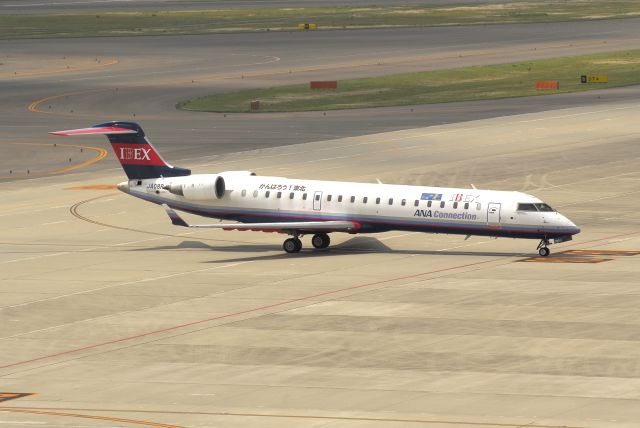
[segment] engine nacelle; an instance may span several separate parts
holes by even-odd
[[[224,178],[219,175],[213,175],[196,181],[190,180],[184,183],[173,183],[166,187],[165,187],[170,193],[181,196],[191,200],[205,200],[220,199],[225,196],[226,186]]]
[[[226,192],[232,191],[239,185],[238,181],[242,182],[241,177],[255,176],[256,174],[251,171],[227,171],[217,174],[196,175],[187,177],[183,180],[178,180],[164,187],[168,191],[173,194],[181,196],[191,200],[207,200],[220,199],[224,197]]]

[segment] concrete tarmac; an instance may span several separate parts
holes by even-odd
[[[162,208],[111,190],[69,190],[79,186],[116,183],[124,178],[120,171],[98,171],[90,175],[67,175],[4,183],[0,263],[2,289],[0,367],[3,391],[37,394],[1,403],[0,422],[6,426],[100,426],[271,427],[565,427],[636,427],[640,417],[640,337],[638,333],[640,224],[638,203],[640,108],[638,101],[558,110],[199,158],[189,164],[196,172],[247,169],[266,175],[396,183],[444,185],[521,190],[537,195],[576,222],[583,230],[572,242],[552,246],[552,256],[542,261],[534,255],[537,242],[392,232],[373,236],[333,235],[333,246],[325,251],[313,251],[305,238],[303,252],[290,256],[281,252],[282,235],[244,232],[194,231],[172,227]]]

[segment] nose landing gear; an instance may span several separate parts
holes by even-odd
[[[542,239],[538,245],[537,249],[539,254],[541,257],[545,257],[549,256],[550,252],[548,245],[550,245],[549,241],[546,237]]]

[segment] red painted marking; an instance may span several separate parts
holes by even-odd
[[[111,143],[115,154],[122,164],[135,164],[144,165],[165,166],[166,164],[149,144],[131,144]]]
[[[535,89],[538,90],[558,90],[559,88],[559,81],[555,80],[536,80],[535,83]]]
[[[31,409],[10,409],[6,408],[1,410],[6,412],[23,413],[42,415],[55,416],[70,417],[118,422],[130,424],[151,426],[165,428],[183,428],[182,426],[165,424],[147,421],[130,419],[117,418],[105,416],[90,415],[80,414],[64,413]]]
[[[310,84],[310,89],[336,89],[339,82],[335,81],[311,81]]]
[[[65,355],[98,348],[148,336],[172,331],[217,320],[228,318],[278,307],[293,303],[331,295],[346,291],[350,291],[366,287],[394,282],[442,272],[494,262],[496,261],[493,259],[466,264],[424,272],[372,282],[357,285],[301,297],[263,306],[255,307],[227,314],[221,315],[164,328],[95,344],[33,358],[0,366],[0,369],[8,368]]]
[[[50,132],[48,134],[63,136],[77,135],[98,134],[107,134],[138,133],[134,130],[125,128],[111,127],[105,127],[101,128],[86,128],[70,130]]]

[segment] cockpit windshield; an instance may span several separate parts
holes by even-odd
[[[538,210],[538,211],[545,212],[551,212],[556,211],[547,204],[543,203],[537,203],[535,204],[534,204]]]
[[[518,206],[517,210],[520,211],[531,211],[536,212],[537,210],[534,204],[532,203],[519,203]]]
[[[551,212],[556,211],[547,204],[543,203],[519,203],[518,206],[517,210],[519,211],[542,212]]]

